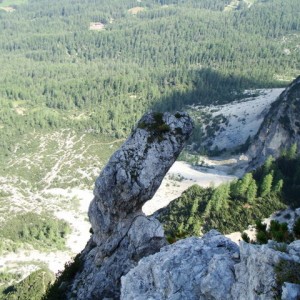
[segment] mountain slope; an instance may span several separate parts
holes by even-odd
[[[267,157],[271,155],[275,157],[279,156],[281,151],[290,147],[294,144],[297,144],[299,150],[300,145],[300,76],[294,80],[272,105],[270,110],[264,120],[247,153],[251,160],[250,167],[252,169],[256,166],[260,165],[265,161]]]

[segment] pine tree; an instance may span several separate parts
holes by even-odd
[[[257,195],[257,187],[256,183],[254,179],[252,179],[247,190],[246,195],[247,200],[249,203],[253,203]]]
[[[295,159],[297,156],[297,145],[295,142],[287,151],[287,155],[286,155],[289,160]]]
[[[282,191],[284,182],[281,178],[276,184],[274,188],[274,192],[277,194],[280,194]]]
[[[263,170],[264,174],[268,174],[270,171],[272,167],[274,160],[274,159],[270,154],[266,160],[263,166]]]
[[[260,196],[263,197],[267,197],[265,196],[270,195],[272,186],[273,178],[272,174],[267,174],[263,179],[260,189]]]

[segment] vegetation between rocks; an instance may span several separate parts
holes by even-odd
[[[158,214],[158,218],[164,225],[165,232],[171,242],[181,238],[194,235],[200,235],[212,229],[216,229],[225,234],[246,229],[251,224],[255,224],[256,221],[270,216],[273,212],[283,209],[287,206],[297,207],[300,206],[298,198],[299,193],[300,173],[300,158],[296,155],[297,149],[294,145],[289,149],[283,152],[281,157],[275,160],[270,156],[262,167],[251,173],[247,173],[240,179],[227,184],[223,184],[216,188],[202,188],[196,185],[193,186],[184,192],[181,197],[172,202],[167,208],[161,210]]]

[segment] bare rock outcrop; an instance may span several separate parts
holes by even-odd
[[[147,217],[142,213],[141,208],[146,201],[151,199],[160,185],[163,178],[176,159],[193,129],[193,125],[189,116],[184,113],[171,114],[167,113],[149,113],[144,115],[131,135],[118,151],[114,153],[96,181],[94,192],[94,197],[89,209],[89,216],[92,226],[93,236],[79,258],[82,263],[81,271],[77,273],[68,294],[68,299],[86,300],[91,299],[118,299],[120,295],[120,278],[133,268],[142,257],[155,253],[166,244],[163,230],[160,223],[153,218]]]
[[[275,250],[280,246],[274,241],[262,246],[241,242],[240,248],[233,242],[216,231],[212,230],[201,238],[188,238],[162,248],[159,253],[141,259],[138,265],[122,278],[122,287],[121,300],[143,300],[147,299],[158,300],[196,299],[207,300],[263,300],[278,299],[281,291],[276,279],[275,266],[281,261],[299,263],[300,253],[299,241],[294,242],[287,247],[286,253]],[[290,300],[298,298],[299,285],[285,283],[282,290],[282,296]]]
[[[250,164],[250,169],[252,169],[263,164],[267,157],[271,155],[275,157],[279,156],[281,151],[289,147],[296,142],[299,150],[300,148],[300,76],[294,80],[278,98],[272,105],[261,126],[257,134],[252,142],[247,154],[251,161]]]
[[[282,260],[293,260],[291,255],[273,249],[276,243],[272,242],[270,244],[262,245],[253,245],[245,243],[241,243],[240,248],[240,263],[235,265],[235,269],[236,281],[233,286],[232,291],[232,299],[242,300],[259,299],[263,300],[276,299],[280,293],[277,281],[276,283],[275,266]]]
[[[168,299],[187,299],[191,300],[206,299],[218,299],[222,300],[231,299],[230,294],[231,288],[235,280],[234,269],[234,265],[239,257],[239,249],[237,245],[216,231],[212,230],[201,238],[192,237],[162,248],[160,252],[142,259],[137,266],[122,278],[122,300],[138,300],[153,299],[157,300]]]

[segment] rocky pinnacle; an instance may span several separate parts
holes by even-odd
[[[93,235],[81,255],[80,260],[82,264],[81,271],[77,273],[68,294],[68,299],[120,299],[120,278],[136,265],[141,258],[157,252],[166,244],[163,230],[160,223],[154,218],[146,217],[141,210],[144,203],[153,197],[165,175],[180,153],[192,132],[193,126],[191,118],[185,113],[147,113],[141,118],[133,132],[119,150],[114,153],[95,182],[94,197],[89,209],[89,216],[92,227]]]

